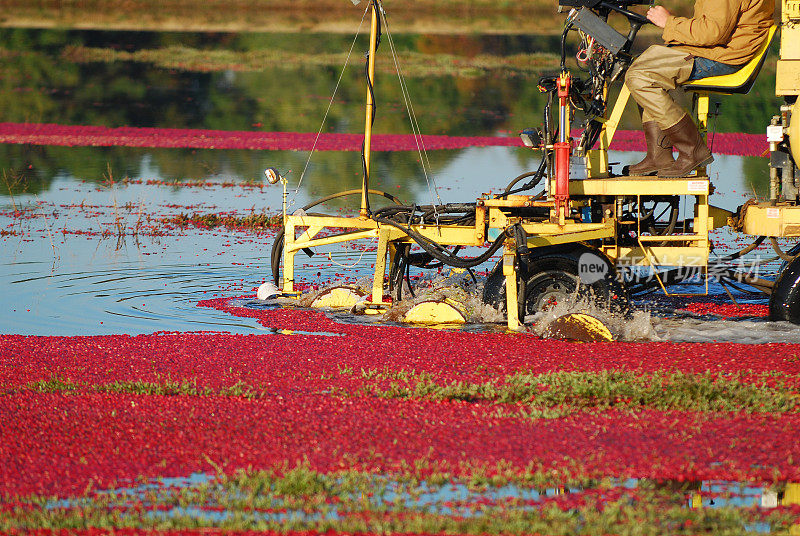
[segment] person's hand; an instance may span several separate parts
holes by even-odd
[[[655,25],[660,28],[664,28],[666,24],[667,20],[671,13],[662,6],[654,6],[649,8],[646,14],[647,19],[651,21]]]

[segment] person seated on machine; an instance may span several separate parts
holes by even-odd
[[[675,16],[662,6],[651,7],[645,15],[653,24],[662,29],[662,37],[666,45],[652,45],[633,61],[625,75],[625,83],[640,109],[647,148],[646,157],[641,161],[628,167],[628,175],[651,175],[657,173],[659,177],[684,177],[700,166],[705,166],[713,161],[713,157],[691,117],[671,98],[668,91],[694,80],[735,72],[752,58],[773,24],[774,0],[696,0],[693,18]],[[673,147],[678,151],[678,159],[673,159]]]

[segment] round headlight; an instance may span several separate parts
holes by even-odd
[[[265,176],[270,184],[276,184],[281,178],[279,173],[273,168],[269,168],[264,171]]]

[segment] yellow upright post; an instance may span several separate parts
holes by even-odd
[[[506,279],[506,298],[507,320],[507,327],[511,330],[515,330],[520,329],[521,325],[518,313],[519,308],[518,303],[518,289],[517,278],[516,255],[516,240],[509,238],[504,245],[503,263],[502,267],[503,273]]]
[[[373,282],[372,299],[372,303],[382,303],[383,299],[383,287],[386,270],[386,260],[389,242],[389,228],[384,226],[379,229],[378,236],[378,244],[376,256],[375,271]]]
[[[361,203],[360,210],[360,215],[363,219],[368,217],[368,201],[367,199],[369,187],[371,142],[374,103],[373,92],[375,76],[375,58],[377,46],[378,10],[378,4],[377,0],[372,0],[370,41],[368,57],[368,83],[366,97],[366,114],[365,129],[364,152],[364,172]]]
[[[703,140],[707,142],[708,119],[709,113],[709,93],[697,93],[697,112],[698,122],[697,126]],[[697,167],[696,176],[706,176],[706,166]]]
[[[283,264],[283,277],[282,292],[286,293],[290,293],[294,291],[293,285],[294,281],[294,262],[296,252],[290,247],[294,245],[295,239],[295,222],[290,218],[285,220],[284,237]]]

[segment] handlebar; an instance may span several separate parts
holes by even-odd
[[[578,8],[583,7],[594,8],[604,0],[559,0],[559,6],[574,7]],[[620,7],[628,7],[634,5],[645,5],[652,4],[654,0],[614,0],[612,3]]]
[[[597,5],[614,11],[623,15],[628,18],[631,23],[637,22],[641,25],[651,23],[647,17],[640,14],[621,7],[618,3],[613,3],[604,1],[600,1]]]

